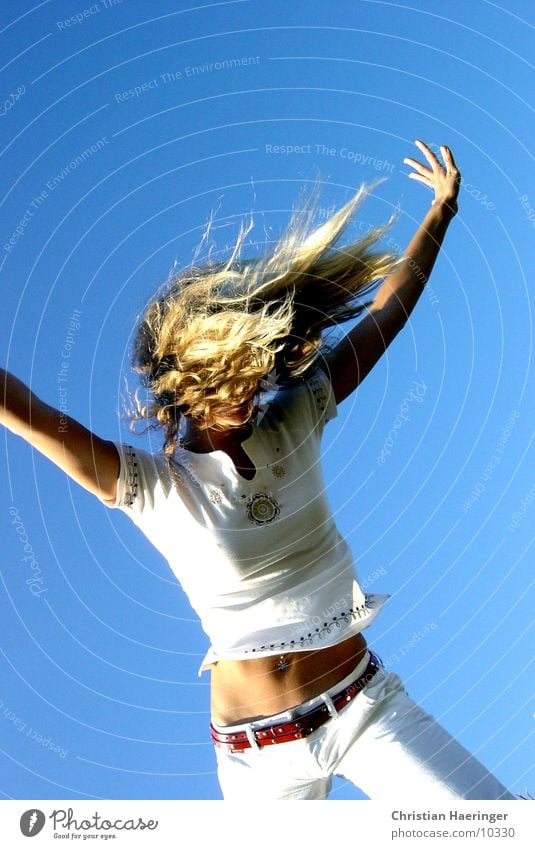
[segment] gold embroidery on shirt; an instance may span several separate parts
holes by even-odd
[[[247,502],[247,510],[249,519],[257,524],[264,524],[272,522],[280,513],[280,506],[273,496],[262,493],[257,493]]]

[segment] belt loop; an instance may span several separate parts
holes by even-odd
[[[325,703],[331,717],[334,718],[338,716],[338,712],[336,709],[332,699],[330,695],[326,692],[321,694],[321,698]]]
[[[252,749],[256,749],[256,751],[260,751],[260,747],[256,739],[255,734],[250,723],[247,723],[244,729],[248,740],[250,744]]]

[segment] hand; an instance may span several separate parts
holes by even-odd
[[[458,210],[457,198],[461,181],[461,175],[457,167],[450,149],[442,145],[440,149],[445,163],[444,167],[436,156],[425,143],[417,140],[415,143],[424,155],[430,164],[430,168],[411,158],[405,158],[403,161],[411,166],[418,173],[409,173],[409,177],[420,181],[433,190],[435,195],[432,204],[444,204],[455,214]]]

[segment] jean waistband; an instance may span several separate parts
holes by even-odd
[[[229,733],[246,730],[248,728],[256,730],[280,722],[291,721],[292,719],[325,702],[325,696],[330,697],[342,690],[350,684],[364,672],[370,659],[370,651],[366,650],[364,657],[357,665],[346,677],[329,688],[322,693],[294,707],[273,715],[249,722],[242,723],[235,725],[230,725],[220,726],[212,720],[213,727],[218,731]],[[382,663],[374,652],[375,657]]]

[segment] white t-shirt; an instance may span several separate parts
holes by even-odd
[[[369,626],[390,594],[370,594],[362,592],[350,549],[338,531],[329,506],[320,463],[320,443],[325,423],[336,416],[336,405],[330,381],[320,368],[309,377],[265,394],[259,416],[248,439],[241,444],[257,471],[252,481],[239,475],[231,458],[222,449],[200,454],[178,447],[172,460],[117,442],[121,463],[115,506],[127,514],[169,562],[212,644],[198,672],[220,659],[243,659],[325,647],[342,641]]]

